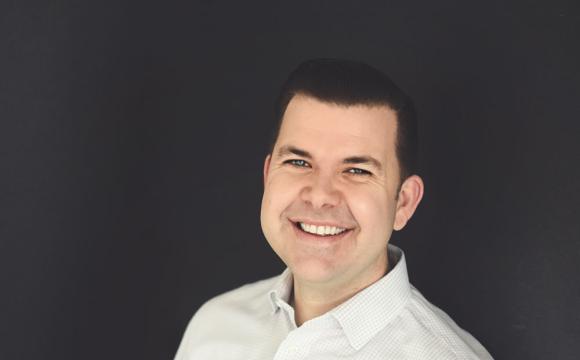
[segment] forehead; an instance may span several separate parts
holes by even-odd
[[[302,95],[296,95],[289,103],[283,117],[276,146],[292,145],[305,148],[312,152],[320,151],[325,155],[346,153],[351,156],[353,152],[364,153],[375,156],[390,157],[394,154],[397,122],[395,112],[385,105],[370,106],[364,105],[346,106],[323,102],[313,98]]]

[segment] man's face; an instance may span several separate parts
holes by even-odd
[[[386,247],[394,228],[402,228],[406,220],[397,221],[399,203],[397,199],[399,168],[395,150],[396,128],[396,113],[385,106],[338,106],[298,94],[290,102],[284,115],[279,134],[271,156],[267,157],[264,166],[264,191],[261,214],[262,229],[270,245],[291,270],[297,280],[322,285],[353,285],[371,282],[385,274],[387,262]]]

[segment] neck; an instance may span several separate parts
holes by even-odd
[[[291,297],[292,305],[295,311],[295,321],[297,326],[301,326],[304,322],[324,314],[353,297],[355,295],[383,277],[387,271],[387,264],[386,261],[371,272],[360,277],[338,284],[329,284],[313,283],[302,281],[295,276],[293,286],[293,291]]]

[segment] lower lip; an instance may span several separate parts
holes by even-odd
[[[306,232],[299,228],[299,225],[295,223],[291,223],[292,226],[299,239],[302,239],[307,241],[322,242],[322,243],[329,242],[334,242],[339,240],[350,234],[352,230],[347,230],[341,233],[334,235],[330,235],[324,236],[313,234]]]

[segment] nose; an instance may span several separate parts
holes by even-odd
[[[328,208],[337,206],[340,202],[341,197],[340,192],[334,185],[332,176],[329,174],[313,173],[311,177],[310,181],[305,185],[300,194],[302,200],[310,205],[314,208]]]

